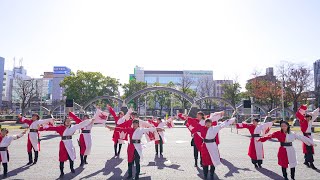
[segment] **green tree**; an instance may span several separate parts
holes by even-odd
[[[123,99],[124,98],[126,98],[135,93],[147,87],[147,83],[143,82],[139,82],[134,79],[133,79],[129,81],[129,83],[123,85],[122,87],[124,91]],[[140,102],[144,102],[144,100],[143,98],[137,97],[135,98],[134,98],[132,102],[126,102],[128,103],[132,103],[135,110],[138,106],[139,98],[140,98]]]
[[[237,106],[235,105],[241,101],[241,95],[240,91],[241,89],[241,85],[237,82],[235,82],[231,84],[222,84],[222,86],[224,94],[223,93],[223,98],[229,101],[232,105]]]
[[[167,91],[163,91],[159,90],[160,91],[157,91],[150,93],[150,100],[152,101],[151,105],[154,107],[158,106],[160,109],[160,116],[162,113],[163,109],[168,109],[170,107],[171,103],[171,93]],[[174,87],[174,84],[171,82],[166,85],[168,87]],[[154,83],[153,86],[161,86],[161,84],[159,83]]]
[[[181,78],[180,81],[177,85],[178,88],[177,89],[191,97],[196,97],[196,91],[195,91],[190,87],[194,84],[194,80],[190,77],[186,75]],[[185,99],[181,96],[177,95],[175,95],[176,97],[180,102],[183,109],[187,109],[191,104]]]
[[[90,72],[78,71],[75,73],[71,73],[71,75],[67,77],[64,78],[64,79],[60,84],[61,87],[65,88],[65,92],[64,95],[68,97],[66,98],[74,99],[74,101],[80,104],[84,104],[95,97],[105,95],[114,96],[118,94],[118,88],[120,84],[118,80],[114,78],[108,77],[110,76],[105,76],[99,72]]]

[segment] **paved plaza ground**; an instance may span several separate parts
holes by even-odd
[[[264,142],[265,154],[265,159],[262,169],[255,169],[251,163],[247,153],[249,143],[248,130],[240,130],[238,135],[229,128],[221,130],[220,136],[221,140],[220,151],[223,165],[216,167],[216,179],[282,179],[281,173],[281,169],[277,164],[277,153],[279,144],[276,140]],[[198,179],[202,178],[202,169],[193,167],[194,163],[193,156],[193,150],[189,143],[191,139],[190,134],[186,128],[178,127],[165,131],[168,141],[164,146],[164,158],[156,157],[153,143],[148,145],[144,152],[144,159],[141,163],[141,179],[168,179],[172,180],[179,179]],[[113,143],[111,139],[113,133],[101,126],[95,126],[92,131],[93,141],[92,153],[88,159],[89,164],[83,168],[79,168],[79,153],[75,162],[76,174],[71,174],[68,163],[65,164],[65,171],[66,175],[64,179],[124,179],[127,174],[127,164],[126,151],[127,145],[124,145],[120,158],[114,158]],[[42,179],[57,179],[59,176],[58,150],[60,138],[57,134],[50,132],[41,132],[41,150],[38,164],[34,166],[24,166],[27,162],[27,154],[26,150],[27,136],[13,142],[9,148],[10,153],[9,174],[8,179],[31,179],[35,180]],[[319,179],[320,175],[320,170],[316,171],[307,168],[302,164],[303,158],[301,142],[297,141],[294,144],[298,157],[299,164],[296,169],[296,179]],[[315,165],[320,168],[320,144],[317,140],[318,147],[316,147]],[[77,152],[79,151],[76,140],[79,135],[77,133],[73,139]],[[20,131],[12,130],[11,135]],[[316,135],[315,139],[320,139],[319,135]],[[1,166],[1,175],[3,170]]]

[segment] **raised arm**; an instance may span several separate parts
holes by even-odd
[[[269,122],[265,123],[261,124],[263,125],[259,125],[261,126],[261,130],[263,135],[268,133],[273,125],[273,122]]]
[[[216,122],[223,117],[224,113],[224,111],[219,112],[211,113],[209,118],[212,122]]]
[[[58,132],[60,128],[60,126],[50,126],[46,127],[42,127],[38,130],[43,131],[54,131]]]
[[[115,121],[118,121],[119,120],[119,116],[117,116],[115,112],[111,106],[109,105],[107,105],[109,112],[113,117]]]
[[[19,114],[18,117],[20,120],[20,122],[26,124],[31,125],[32,124],[32,120],[29,120]]]
[[[75,132],[77,130],[85,127],[92,123],[93,123],[94,119],[87,119],[89,120],[82,121],[82,122],[71,127],[70,130]]]
[[[51,122],[53,123],[54,119],[52,118],[48,118],[50,119],[46,119],[38,120],[38,125],[42,125],[47,124]]]
[[[141,131],[144,133],[149,132],[153,132],[157,131],[157,128],[141,128]]]
[[[278,136],[279,131],[277,131],[267,136],[259,138],[257,141],[262,142],[264,142],[268,140],[273,138],[277,138]]]
[[[237,118],[232,118],[230,119],[225,121],[221,124],[217,126],[220,126],[220,128],[224,128],[232,124],[233,124],[236,119]]]
[[[237,129],[244,129],[245,128],[247,129],[251,126],[249,124],[243,123],[237,123],[236,126]]]
[[[319,108],[315,109],[311,114],[312,114],[312,120],[310,121],[314,122],[317,118],[319,115]]]
[[[75,121],[77,125],[78,124],[82,122],[82,120],[72,112],[69,112],[69,117]]]
[[[13,140],[16,140],[20,138],[25,134],[26,134],[26,130],[17,135],[14,135],[12,136]]]
[[[309,138],[308,137],[297,134],[294,133],[296,139],[297,139],[305,143],[305,144],[309,146],[314,145],[314,142]]]
[[[130,108],[126,114],[121,118],[117,121],[117,125],[123,124],[124,123],[131,118],[130,117],[130,116],[133,111],[131,108]]]
[[[305,121],[305,116],[304,118],[307,108],[307,106],[305,105],[301,105],[296,113],[296,116],[299,121],[299,122],[304,121]]]

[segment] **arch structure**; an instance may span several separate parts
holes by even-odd
[[[173,88],[166,87],[162,86],[155,86],[153,87],[149,87],[141,90],[133,94],[125,99],[124,103],[128,103],[129,102],[135,98],[143,94],[154,91],[160,91],[160,90],[169,92],[177,94],[181,96],[191,103],[192,105],[194,102],[193,98],[180,91]]]
[[[232,107],[233,110],[236,110],[236,107],[231,103],[227,100],[223,98],[211,96],[205,96],[207,97],[203,97],[201,98],[196,100],[195,103],[197,103],[201,101],[208,100],[216,100],[224,103],[230,105],[228,106]]]
[[[43,110],[46,112],[50,112],[50,111],[47,107],[43,106],[39,106],[41,107],[30,107],[26,108],[24,112],[25,112],[25,114],[29,112],[29,111],[38,110],[42,109]]]
[[[93,103],[99,100],[109,99],[120,102],[122,105],[123,101],[123,100],[117,97],[105,95],[103,96],[99,96],[94,98],[89,101],[82,107],[84,111],[84,109],[85,109]]]
[[[62,101],[60,102],[56,105],[51,108],[51,111],[52,113],[60,107],[60,106],[64,106],[66,104],[64,103],[66,102]],[[74,105],[80,108],[81,110],[82,108],[82,106],[75,102],[74,101]]]
[[[295,114],[293,110],[292,112],[292,110],[288,108],[284,108],[284,111],[290,114],[290,115],[294,115]],[[278,107],[273,109],[269,112],[267,113],[272,114],[274,112],[279,111],[277,110],[282,110],[282,108],[280,107]]]
[[[256,103],[252,103],[252,107],[253,106],[260,108],[266,115],[268,114],[268,110],[266,109],[262,106]],[[243,107],[243,104],[242,104],[237,107],[235,108],[238,109],[240,108]]]

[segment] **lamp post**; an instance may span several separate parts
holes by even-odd
[[[170,102],[171,106],[171,119],[173,116],[173,94],[171,92],[171,98],[170,96],[171,100],[171,104]]]
[[[284,76],[282,79],[281,85],[281,89],[282,93],[281,94],[282,108],[282,114],[283,122],[285,120],[284,107]]]

